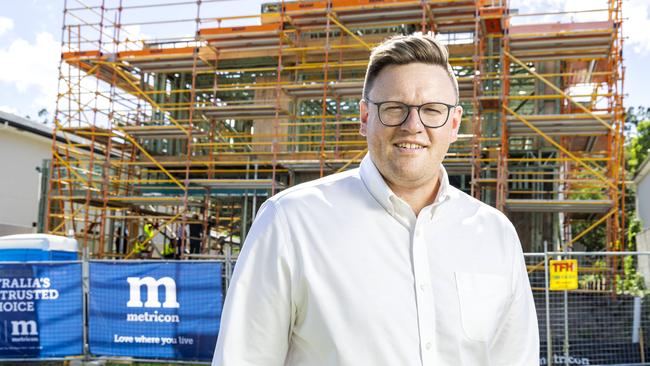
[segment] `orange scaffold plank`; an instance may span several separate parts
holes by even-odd
[[[196,48],[194,47],[181,47],[177,48],[147,48],[139,50],[133,50],[118,52],[117,56],[121,59],[157,59],[169,57],[176,57],[180,55],[191,57]]]
[[[268,24],[244,26],[229,27],[207,28],[203,28],[198,31],[198,35],[200,39],[210,40],[217,39],[222,39],[234,37],[252,37],[276,35],[280,30],[282,26],[278,23],[271,23],[273,24]]]

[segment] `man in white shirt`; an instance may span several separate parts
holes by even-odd
[[[268,200],[259,211],[238,260],[224,306],[213,366],[365,366],[424,366],[539,365],[539,344],[536,314],[522,252],[515,229],[502,213],[450,186],[442,161],[451,142],[455,142],[462,115],[456,79],[449,65],[446,48],[430,36],[396,36],[372,50],[360,106],[361,134],[367,137],[369,152],[359,168],[290,188]]]

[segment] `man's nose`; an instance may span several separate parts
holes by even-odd
[[[409,107],[409,108],[406,120],[400,125],[400,128],[411,133],[417,133],[421,131],[425,128],[420,119],[417,106]]]

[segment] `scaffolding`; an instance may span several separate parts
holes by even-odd
[[[206,257],[221,254],[221,244],[240,245],[259,206],[266,198],[289,186],[355,167],[367,152],[366,142],[358,133],[358,105],[370,49],[390,35],[432,31],[448,47],[460,87],[460,102],[465,111],[459,141],[452,146],[444,162],[454,185],[509,214],[519,231],[525,251],[539,251],[544,239],[562,249],[579,245],[589,231],[604,226],[609,250],[624,250],[624,229],[622,0],[608,0],[605,8],[591,11],[602,19],[588,22],[559,21],[534,23],[550,14],[517,14],[505,0],[360,0],[286,1],[263,4],[260,15],[217,18],[224,3],[214,0],[144,2],[120,0],[67,0],[64,12],[61,60],[55,129],[66,137],[66,144],[53,140],[46,231],[64,236],[72,232],[92,257],[129,257],[145,222],[156,223],[156,232],[170,240],[187,235],[180,225],[201,225],[201,252],[183,256]],[[117,253],[115,243],[123,229],[129,229],[128,251]]]

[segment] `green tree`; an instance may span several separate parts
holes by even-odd
[[[635,135],[630,138],[626,148],[626,156],[627,168],[630,173],[636,174],[643,161],[647,158],[650,147],[650,119],[648,120],[639,121],[636,126]]]
[[[629,107],[625,115],[625,122],[624,131],[625,135],[628,140],[636,134],[636,129],[639,123],[646,120],[650,120],[650,107],[647,108],[643,106],[638,106],[636,107]]]
[[[650,147],[650,109],[640,106],[636,108],[629,108],[626,117],[626,124],[625,129],[626,137],[625,154],[627,177],[630,181],[638,172],[640,166],[649,155]],[[640,230],[640,223],[636,216],[635,198],[636,194],[631,185],[626,185],[626,200],[625,205],[626,209],[627,239],[627,249],[636,250],[636,235]]]

